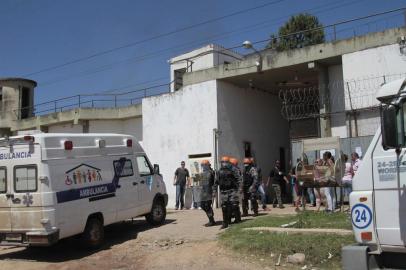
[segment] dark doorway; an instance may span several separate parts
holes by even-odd
[[[281,147],[279,149],[279,158],[281,165],[281,170],[284,171],[285,171],[286,165],[286,159],[285,152],[285,148]]]
[[[251,143],[249,142],[244,142],[244,157],[252,157],[251,147]]]
[[[182,88],[183,86],[183,76],[186,72],[186,68],[182,68],[174,71],[174,90],[176,91]]]
[[[25,87],[22,88],[21,99],[21,119],[24,119],[29,117],[30,116],[29,111],[30,113],[30,107],[29,109],[30,103],[30,89]]]

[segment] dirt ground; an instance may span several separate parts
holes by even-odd
[[[80,241],[74,238],[61,241],[57,245],[47,248],[30,248],[0,247],[0,270],[35,270],[39,269],[54,270],[71,270],[138,269],[194,269],[198,270],[217,269],[274,269],[274,266],[265,267],[252,257],[240,257],[230,251],[220,247],[217,243],[217,237],[220,231],[220,221],[217,226],[207,228],[202,225],[208,221],[202,210],[184,210],[180,211],[168,210],[167,220],[165,225],[155,228],[148,225],[143,218],[107,226],[105,235],[106,242],[102,249],[95,251],[88,251],[80,246]],[[270,212],[260,212],[264,214],[294,214],[294,209],[289,207],[285,209],[274,209]],[[215,210],[216,220],[220,220],[221,210]]]

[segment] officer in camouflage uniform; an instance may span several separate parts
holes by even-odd
[[[230,157],[222,157],[221,162],[221,166],[218,172],[217,178],[214,185],[213,190],[217,190],[218,185],[220,188],[220,193],[221,205],[223,217],[223,221],[221,229],[227,228],[231,222],[232,212],[237,213],[237,216],[235,216],[236,222],[240,222],[242,216],[238,216],[239,211],[236,211],[239,206],[238,202],[239,200],[238,194],[239,184],[239,176],[237,170],[235,170],[230,162]]]
[[[258,207],[257,196],[259,184],[258,177],[258,173],[256,169],[253,165],[252,159],[246,158],[244,160],[243,182],[242,187],[243,198],[242,201],[243,216],[248,216],[248,207],[249,209],[248,203],[249,199],[251,202],[251,209],[254,213],[254,217],[258,215]]]
[[[239,205],[240,205],[240,196],[239,196],[241,188],[242,180],[242,174],[240,169],[238,166],[238,160],[235,158],[230,158],[230,162],[235,173],[238,177],[239,178],[235,179],[237,188],[233,190],[238,195],[233,197],[235,201],[233,201],[232,217],[234,217],[235,218],[234,223],[238,223],[241,222],[241,213]]]
[[[256,163],[254,158],[252,156],[250,159],[251,163],[252,161],[252,166],[255,167],[256,170],[258,175],[258,192],[257,194],[261,201],[262,205],[262,209],[265,211],[270,211],[267,206],[266,193],[266,188],[267,186],[263,184],[262,169]]]
[[[201,162],[202,172],[199,176],[199,185],[195,187],[199,190],[199,197],[198,195],[195,201],[200,202],[200,206],[205,212],[209,220],[209,222],[205,225],[206,227],[215,225],[214,215],[212,207],[212,200],[213,190],[215,175],[208,160],[204,160]]]

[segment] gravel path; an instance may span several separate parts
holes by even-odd
[[[138,218],[133,221],[124,222],[112,225],[106,228],[106,242],[102,249],[95,251],[88,251],[80,247],[81,243],[75,238],[63,240],[54,246],[46,248],[28,248],[0,247],[0,270],[14,270],[18,269],[31,270],[71,270],[150,269],[195,269],[199,270],[216,269],[264,269],[252,259],[250,260],[238,258],[233,254],[217,245],[217,237],[220,231],[220,221],[217,226],[207,228],[202,225],[207,222],[207,218],[202,210],[184,210],[180,211],[168,210],[167,220],[165,225],[155,228],[148,225],[143,218]],[[294,209],[289,207],[285,209],[274,209],[270,212],[259,212],[263,214],[294,214]],[[215,213],[216,220],[221,220],[221,211],[216,208]]]

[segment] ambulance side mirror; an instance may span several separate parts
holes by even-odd
[[[397,115],[398,107],[394,105],[390,105],[388,106],[382,107],[381,112],[381,121],[382,141],[382,145],[385,150],[390,149],[398,148],[400,146],[398,138],[398,126]]]
[[[159,176],[160,172],[160,169],[158,164],[154,164],[153,166],[154,172],[154,174],[158,174]]]

